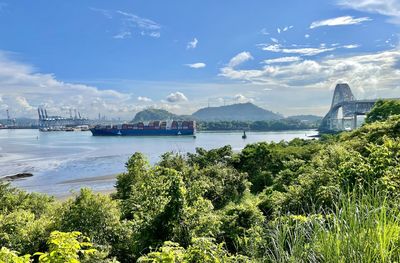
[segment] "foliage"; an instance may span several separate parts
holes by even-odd
[[[224,244],[215,244],[215,240],[207,238],[197,238],[199,239],[194,239],[192,244],[186,249],[182,247],[177,243],[167,241],[159,249],[139,258],[138,262],[150,262],[155,263],[159,262],[190,263],[204,262],[205,263],[212,263],[249,262],[246,257],[240,256],[231,256],[224,248]]]
[[[148,162],[143,154],[137,152],[137,153],[133,154],[126,164],[127,172],[118,175],[117,178],[116,191],[115,198],[125,200],[129,198],[131,190],[132,185],[146,175],[146,171],[148,170],[149,166]]]
[[[2,247],[0,250],[0,262],[9,263],[29,263],[31,262],[29,254],[23,256],[19,256],[15,251],[12,251],[6,248],[7,247]]]
[[[78,263],[81,261],[78,259],[87,257],[96,253],[96,250],[92,248],[91,249],[92,245],[87,238],[82,237],[80,232],[73,232],[67,233],[56,231],[51,233],[48,243],[49,247],[49,251],[44,253],[38,252],[33,255],[39,256],[39,262],[47,263]]]
[[[63,231],[79,231],[85,236],[89,237],[95,244],[97,249],[108,252],[113,256],[119,256],[126,253],[130,250],[129,239],[132,235],[131,231],[125,222],[120,221],[121,214],[118,206],[118,202],[105,195],[95,194],[90,190],[85,188],[81,190],[79,195],[64,204],[63,212],[60,217],[59,229]]]
[[[159,109],[147,109],[137,113],[132,121],[132,122],[149,121],[161,120],[174,119],[178,116],[165,110]]]
[[[400,258],[400,213],[397,209],[393,209],[388,202],[386,195],[378,192],[374,192],[360,193],[356,192],[351,194],[342,196],[338,201],[330,219],[326,224],[320,224],[316,225],[314,245],[316,251],[324,262],[398,262]]]
[[[110,197],[83,189],[78,196],[61,204],[43,195],[29,194],[5,184],[0,184],[0,246],[4,247],[0,252],[0,261],[31,262],[41,256],[43,260],[55,257],[53,262],[117,262],[265,262],[400,262],[400,212],[398,204],[400,199],[400,115],[391,116],[386,120],[369,123],[354,131],[324,137],[320,140],[296,140],[274,143],[263,142],[247,145],[241,152],[234,152],[230,146],[209,150],[198,148],[195,153],[165,153],[157,164],[151,166],[143,154],[135,153],[126,164],[126,172],[117,177],[116,192]],[[73,231],[79,231],[91,239],[91,244]],[[53,230],[72,232],[65,233],[53,232],[50,241],[46,243],[48,237]]]
[[[375,104],[372,110],[368,113],[366,118],[365,121],[367,123],[371,123],[377,121],[383,121],[387,120],[390,116],[395,115],[399,115],[400,113],[400,101],[398,100],[380,100],[375,103]]]

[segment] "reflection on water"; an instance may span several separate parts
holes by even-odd
[[[290,140],[294,138],[305,138],[318,132],[312,131],[299,131],[247,133],[247,140],[242,139],[242,133],[229,132],[225,133],[218,132],[198,133],[196,138],[190,137],[93,137],[90,132],[55,132],[41,133],[36,130],[0,130],[0,177],[23,172],[31,172],[35,176],[22,180],[13,182],[13,184],[26,190],[46,193],[58,196],[66,195],[72,190],[77,190],[82,187],[90,187],[98,191],[112,190],[114,183],[114,179],[92,181],[87,179],[119,173],[124,171],[124,164],[133,153],[138,151],[144,153],[152,163],[156,162],[161,154],[170,151],[186,153],[187,152],[194,152],[196,147],[202,147],[206,149],[210,149],[227,145],[231,145],[233,149],[237,151],[243,148],[246,144],[263,141],[273,141]]]

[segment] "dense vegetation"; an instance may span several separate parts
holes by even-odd
[[[197,127],[198,131],[244,131],[273,131],[296,130],[314,129],[318,128],[318,122],[310,122],[302,121],[294,119],[280,119],[282,120],[260,121],[249,122],[239,121],[222,121],[206,122],[202,121],[197,123]]]
[[[395,115],[399,115],[400,113],[400,100],[391,100],[385,99],[387,100],[380,100],[375,103],[374,107],[368,114],[366,120],[367,123],[372,123],[372,122],[385,120],[389,118],[389,116]]]
[[[206,121],[249,121],[276,120],[284,118],[279,114],[262,108],[255,105],[251,103],[238,103],[240,104],[235,104],[217,107],[210,107],[201,109],[192,114],[197,120]]]
[[[156,120],[166,120],[170,119],[179,120],[184,120],[191,119],[191,117],[190,116],[178,115],[172,113],[166,110],[160,109],[155,109],[149,108],[151,109],[146,109],[137,113],[132,121],[133,122],[153,121]]]
[[[213,121],[257,121],[276,120],[285,118],[282,115],[275,113],[257,106],[251,103],[240,103],[225,106],[215,107],[209,107],[200,109],[191,115],[177,115],[165,110],[159,109],[146,109],[137,113],[132,121],[134,122],[145,121],[164,120],[168,119],[181,120],[188,120],[204,121],[208,122]]]
[[[355,131],[333,136],[327,136],[318,141],[296,139],[290,142],[268,143],[264,142],[248,145],[240,152],[236,153],[228,146],[208,151],[200,148],[195,153],[183,155],[172,153],[165,153],[156,165],[151,166],[142,154],[136,153],[126,162],[126,172],[118,176],[115,193],[111,196],[96,194],[87,189],[82,189],[80,194],[66,202],[60,203],[47,196],[26,193],[4,184],[0,185],[0,248],[0,262],[103,262],[328,262],[400,262],[400,210],[399,206],[400,174],[400,115],[380,121],[368,124]]]

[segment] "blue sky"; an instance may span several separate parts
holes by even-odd
[[[320,1],[312,0],[262,1],[214,0],[192,1],[139,1],[121,0],[71,1],[49,0],[26,1],[18,0],[0,0],[0,110],[10,109],[16,116],[34,116],[36,107],[45,106],[53,113],[64,114],[70,108],[76,108],[92,118],[100,113],[113,117],[131,118],[135,112],[147,107],[161,107],[177,113],[187,114],[207,105],[208,101],[214,106],[230,103],[251,101],[258,105],[286,115],[301,114],[314,114],[323,115],[329,106],[333,88],[337,82],[349,82],[357,98],[389,97],[400,96],[399,48],[400,0],[340,0]]]

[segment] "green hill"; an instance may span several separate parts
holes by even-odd
[[[251,103],[239,103],[241,104],[236,104],[224,106],[204,108],[199,110],[192,115],[198,120],[207,121],[252,121],[273,120],[283,119],[282,115],[266,110]]]
[[[159,109],[147,109],[137,113],[132,121],[133,122],[157,120],[176,119],[177,115],[174,114],[165,110]]]

